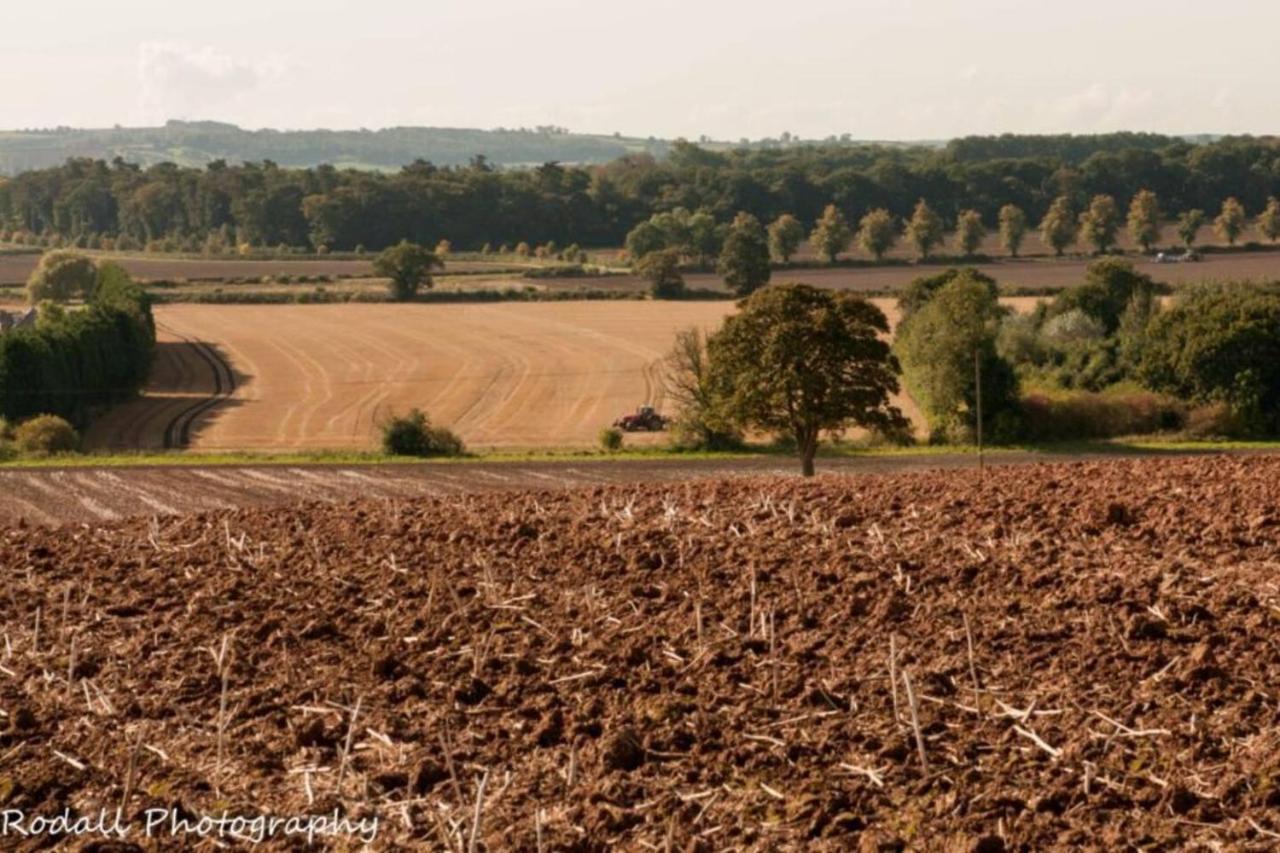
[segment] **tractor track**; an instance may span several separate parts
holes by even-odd
[[[164,449],[179,449],[189,446],[192,426],[199,417],[233,395],[236,389],[235,373],[225,359],[209,345],[177,332],[172,327],[159,326],[190,347],[209,368],[213,377],[214,387],[212,394],[191,404],[172,417],[164,429],[163,444]]]

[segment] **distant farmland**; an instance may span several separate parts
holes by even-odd
[[[300,305],[272,306],[178,305],[157,307],[160,346],[152,381],[144,397],[113,409],[93,425],[86,439],[92,448],[190,447],[197,450],[372,448],[379,419],[418,405],[476,447],[578,447],[594,445],[600,429],[642,402],[667,407],[662,362],[679,328],[715,328],[734,307],[732,301],[667,303],[626,301],[468,305]],[[916,407],[905,397],[898,402],[913,415]],[[891,300],[877,300],[892,317]],[[654,438],[637,434],[631,440],[643,443]],[[1035,300],[1012,300],[1024,309]]]

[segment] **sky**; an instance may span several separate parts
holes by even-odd
[[[1220,6],[1200,0],[1074,0],[1068,3],[1039,0],[806,0],[802,2],[743,0],[416,0],[220,0],[195,4],[189,0],[0,0],[0,129],[155,125],[171,118],[227,121],[249,128],[372,128],[409,125],[488,128],[557,125],[576,131],[673,138],[754,139],[788,132],[807,139],[847,133],[858,139],[943,139],[966,134],[1135,131],[1178,133],[1272,133],[1280,131],[1279,1],[1241,0]]]

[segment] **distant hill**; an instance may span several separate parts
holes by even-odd
[[[670,144],[663,140],[571,133],[556,127],[487,130],[411,127],[365,130],[250,131],[225,123],[171,121],[160,128],[63,129],[0,131],[0,174],[9,174],[60,165],[71,156],[110,160],[116,157],[145,166],[168,161],[185,166],[202,166],[217,159],[235,163],[268,159],[282,166],[309,167],[321,164],[391,171],[420,158],[441,165],[465,164],[478,154],[499,166],[521,166],[555,161],[574,164],[607,162],[630,153],[647,152],[659,157],[665,154]]]

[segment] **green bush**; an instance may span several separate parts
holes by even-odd
[[[602,429],[599,435],[599,442],[602,449],[609,452],[615,452],[622,449],[624,440],[623,434],[621,430],[615,427],[607,427]]]
[[[1228,405],[1244,434],[1280,434],[1280,295],[1239,285],[1203,286],[1182,297],[1171,307],[1157,314],[1148,326],[1142,348],[1139,371],[1146,386],[1200,404],[1219,402]]]
[[[13,432],[13,444],[19,452],[27,455],[40,456],[75,451],[79,445],[79,436],[70,423],[61,417],[46,414],[29,419],[18,426]]]
[[[465,449],[462,440],[448,429],[432,426],[426,414],[416,407],[404,416],[391,416],[380,425],[383,451],[393,455],[423,457],[461,455]]]

